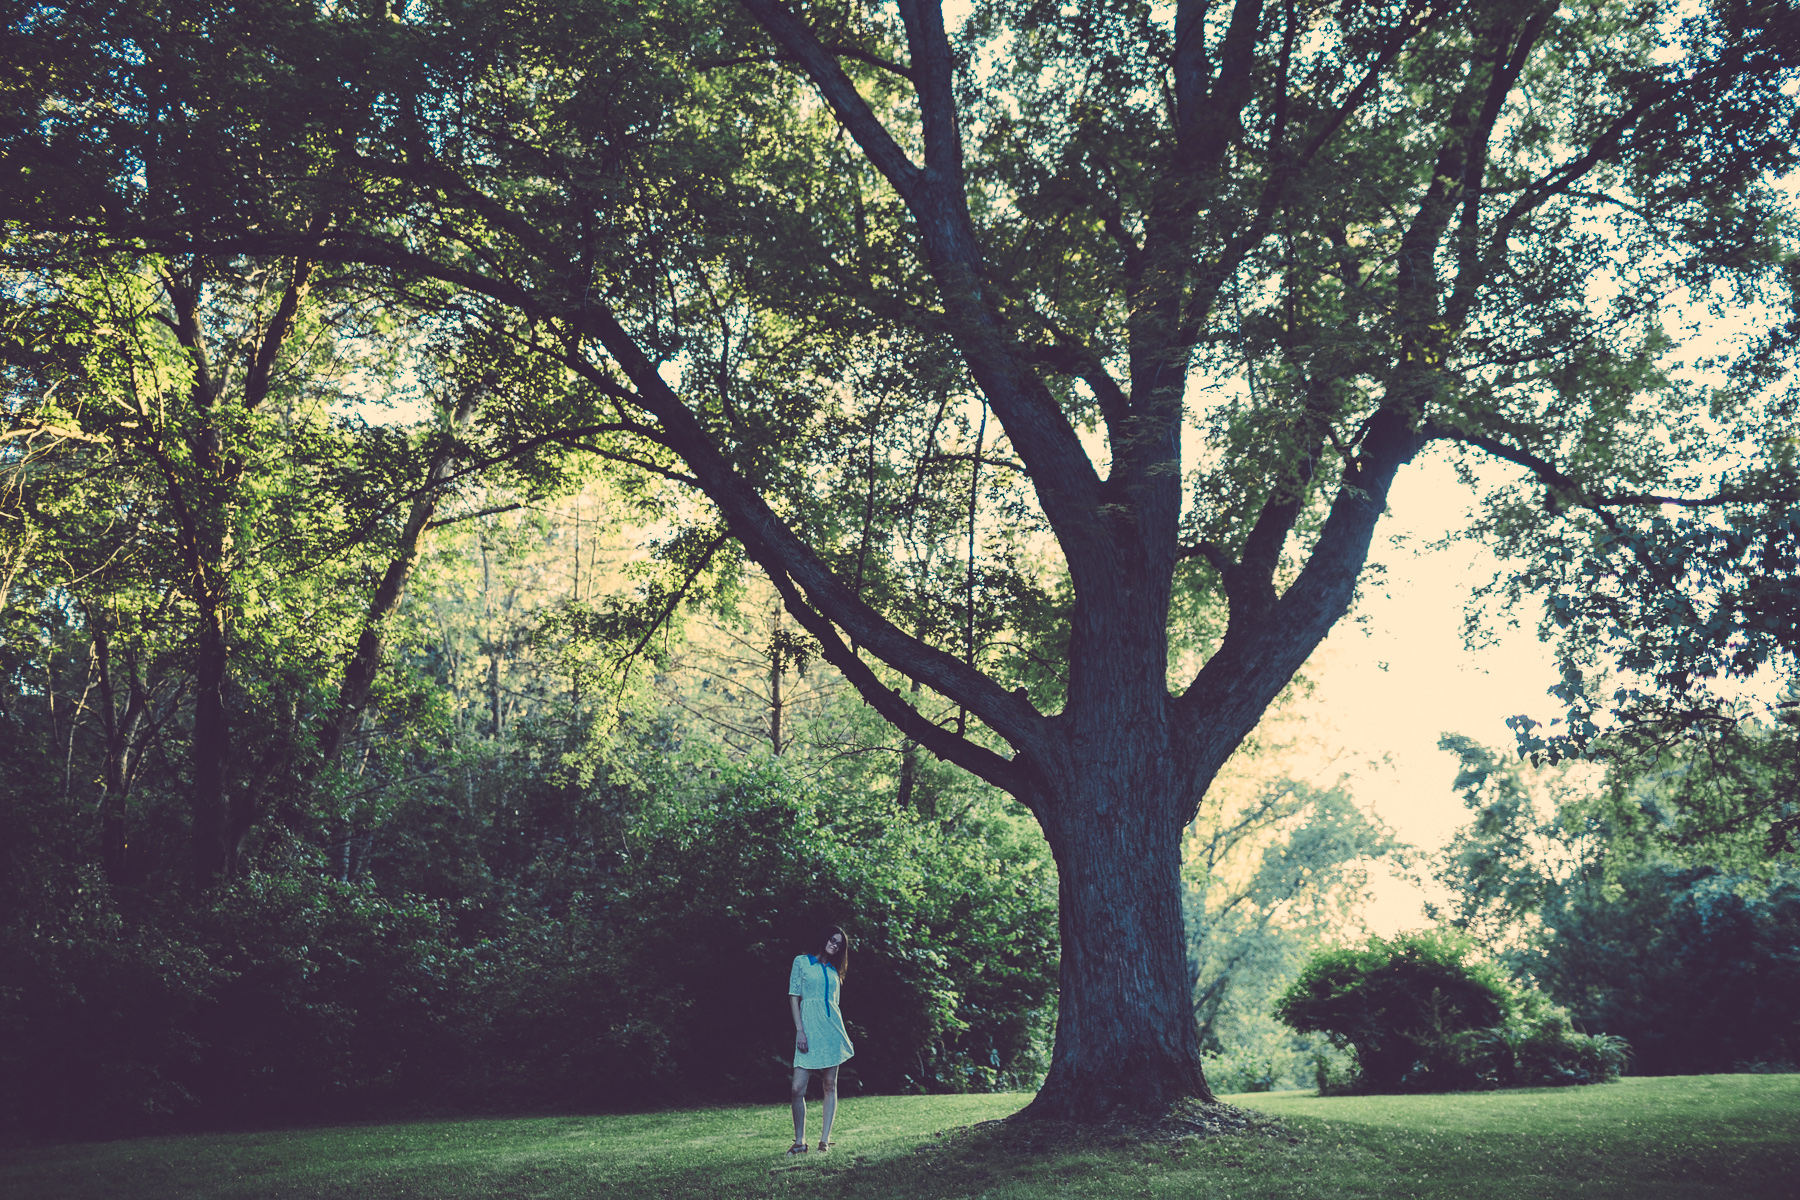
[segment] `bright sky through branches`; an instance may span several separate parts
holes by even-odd
[[[1491,629],[1497,644],[1472,652],[1464,648],[1461,625],[1472,590],[1492,578],[1497,562],[1483,547],[1467,542],[1431,550],[1431,544],[1466,524],[1472,497],[1443,455],[1426,454],[1398,474],[1387,514],[1378,527],[1372,560],[1387,565],[1387,577],[1366,576],[1362,601],[1319,648],[1305,669],[1316,689],[1297,707],[1326,748],[1340,751],[1331,772],[1350,771],[1358,801],[1427,855],[1439,847],[1469,815],[1451,786],[1458,766],[1454,755],[1436,748],[1441,733],[1459,733],[1510,752],[1513,737],[1504,719],[1525,711],[1544,721],[1561,710],[1545,692],[1558,678],[1551,649],[1535,637],[1535,608],[1512,614],[1519,627]],[[1377,876],[1374,904],[1363,914],[1375,931],[1385,934],[1425,924],[1421,905],[1428,893],[1394,876]]]

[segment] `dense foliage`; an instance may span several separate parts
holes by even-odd
[[[1512,721],[1520,751],[1537,759],[1589,756],[1617,759],[1678,746],[1733,740],[1741,723],[1780,715],[1793,707],[1756,697],[1756,685],[1793,677],[1800,642],[1800,470],[1788,455],[1769,465],[1747,460],[1736,447],[1760,435],[1744,411],[1747,398],[1786,381],[1782,407],[1792,408],[1796,387],[1779,370],[1800,336],[1800,274],[1789,267],[1792,315],[1768,332],[1749,334],[1756,350],[1749,363],[1734,372],[1712,415],[1714,497],[1703,505],[1623,519],[1605,511],[1590,512],[1510,579],[1503,575],[1494,591],[1517,600],[1525,593],[1542,593],[1545,616],[1540,632],[1556,647],[1562,679],[1553,690],[1565,713],[1547,724],[1522,715]],[[1800,819],[1787,807],[1772,834],[1772,846],[1794,849],[1800,836]]]
[[[1624,869],[1608,887],[1573,889],[1543,913],[1549,934],[1520,955],[1519,964],[1571,1010],[1584,1028],[1622,1037],[1632,1045],[1634,1074],[1683,1074],[1794,1068],[1800,1061],[1800,872],[1782,871],[1771,884],[1711,867],[1653,863]]]
[[[1634,1073],[1673,1073],[1792,1067],[1800,1056],[1800,879],[1791,851],[1771,855],[1754,793],[1744,786],[1769,765],[1754,743],[1746,759],[1692,752],[1670,755],[1659,770],[1599,774],[1596,767],[1534,769],[1461,738],[1445,742],[1463,757],[1458,783],[1474,816],[1439,858],[1436,874],[1453,892],[1444,916],[1451,925],[1478,937],[1522,980],[1530,980],[1570,1011],[1583,1029],[1624,1038],[1632,1045]],[[1733,819],[1703,823],[1709,810]]]
[[[574,789],[515,758],[463,776],[474,796],[426,787],[387,819],[367,871],[351,881],[330,877],[325,855],[250,874],[227,888],[188,900],[111,889],[95,869],[38,852],[9,859],[0,950],[6,1122],[57,1134],[121,1132],[167,1122],[341,1116],[385,1110],[643,1105],[677,1098],[764,1099],[780,1094],[793,1035],[784,997],[788,965],[828,920],[846,924],[856,940],[844,1005],[859,1052],[844,1072],[847,1091],[977,1090],[1026,1084],[1036,1075],[1055,952],[1054,915],[1039,863],[1003,815],[951,829],[894,812],[890,801],[823,793],[777,763],[668,768],[634,786],[612,771]]]
[[[1276,1015],[1300,1032],[1321,1032],[1355,1053],[1356,1075],[1351,1087],[1376,1092],[1450,1090],[1489,1086],[1531,1086],[1599,1082],[1619,1075],[1628,1050],[1619,1038],[1586,1036],[1572,1028],[1568,1016],[1531,990],[1511,984],[1497,964],[1480,956],[1468,938],[1441,931],[1425,931],[1319,951],[1275,1005]]]

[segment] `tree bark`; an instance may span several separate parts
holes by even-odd
[[[86,615],[93,638],[105,749],[100,801],[102,866],[108,880],[115,887],[127,881],[129,868],[129,837],[126,805],[138,751],[140,733],[148,715],[148,698],[134,660],[128,665],[124,709],[120,711],[110,632],[91,609]]]
[[[1183,1099],[1213,1100],[1204,1075],[1188,989],[1189,976],[1180,886],[1181,815],[1174,800],[1185,792],[1162,757],[1140,742],[1134,752],[1119,757],[1111,746],[1097,747],[1040,807],[1052,815],[1042,823],[1058,868],[1061,953],[1056,1039],[1051,1068],[1026,1117],[1092,1122],[1130,1113],[1160,1113]]]
[[[191,802],[193,814],[192,834],[196,882],[204,888],[231,874],[234,865],[233,840],[228,830],[226,783],[230,738],[224,694],[228,669],[228,648],[222,613],[215,610],[204,613],[200,624],[195,666],[195,693],[191,755]]]

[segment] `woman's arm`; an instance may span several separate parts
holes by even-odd
[[[808,1049],[808,1042],[801,1014],[801,997],[796,995],[789,995],[792,1018],[797,1032],[797,1049],[802,1053],[806,1053]]]

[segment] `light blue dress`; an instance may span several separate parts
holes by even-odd
[[[808,1040],[808,1049],[804,1054],[799,1051],[797,1033],[794,1066],[810,1070],[830,1068],[852,1057],[855,1052],[845,1030],[839,1004],[841,982],[835,968],[830,962],[809,954],[796,956],[791,969],[789,995],[801,997],[801,1020]]]

